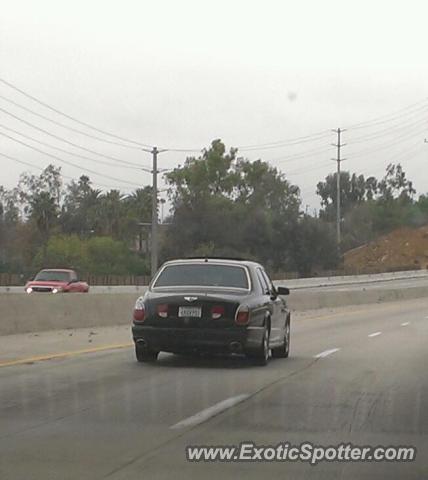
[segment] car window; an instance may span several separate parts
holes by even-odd
[[[57,281],[68,282],[70,279],[70,273],[68,272],[60,271],[46,270],[38,273],[35,278],[36,281]]]
[[[262,289],[263,293],[265,293],[269,292],[269,287],[267,282],[264,276],[261,268],[257,268],[257,276]]]
[[[261,269],[261,271],[262,275],[266,282],[267,283],[269,292],[273,292],[275,289],[273,283],[270,278],[265,271],[266,270]]]
[[[208,286],[238,288],[245,289],[249,289],[248,277],[244,267],[230,265],[208,264],[183,264],[181,265],[171,265],[167,266],[163,269],[154,283],[153,287],[184,286]]]

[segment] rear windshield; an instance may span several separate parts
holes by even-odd
[[[61,281],[68,282],[70,279],[70,274],[69,272],[57,271],[41,271],[36,275],[35,280],[38,281]]]
[[[161,273],[154,284],[154,288],[158,287],[179,286],[202,286],[225,287],[245,289],[249,289],[247,274],[244,267],[213,264],[184,264],[182,265],[171,265],[166,267]]]

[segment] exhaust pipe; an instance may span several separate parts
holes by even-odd
[[[147,343],[144,339],[140,338],[136,340],[136,342],[139,346],[143,347],[147,347]]]
[[[242,346],[240,342],[234,341],[229,344],[229,348],[232,353],[241,353],[242,351]]]

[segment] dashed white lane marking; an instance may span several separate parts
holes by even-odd
[[[249,398],[250,394],[242,394],[237,396],[231,397],[209,407],[199,412],[192,416],[182,420],[169,428],[173,429],[177,429],[194,426],[204,422],[210,418],[215,416],[232,407],[240,403]]]
[[[334,348],[332,349],[326,350],[317,354],[318,355],[314,355],[314,358],[324,358],[340,350],[340,348]]]
[[[402,325],[404,327],[409,325],[411,323],[409,322],[405,322],[401,323],[401,327]]]
[[[380,331],[376,332],[375,332],[368,335],[368,337],[375,337],[380,335],[383,333]]]

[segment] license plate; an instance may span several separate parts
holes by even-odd
[[[182,306],[184,307],[179,307],[178,314],[179,317],[201,317],[201,307],[192,307]]]

